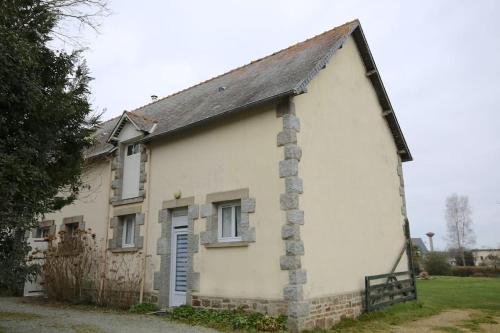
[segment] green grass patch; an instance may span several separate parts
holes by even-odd
[[[158,310],[158,306],[156,304],[150,303],[141,303],[133,306],[131,308],[129,311],[129,312],[138,314],[142,314],[154,312]]]
[[[73,329],[75,333],[104,333],[104,331],[100,328],[97,326],[89,324],[79,324],[75,325],[72,325],[72,329]]]
[[[488,314],[462,323],[461,327],[471,330],[478,328],[481,323],[486,323],[493,320],[492,316],[500,314],[500,279],[496,278],[437,277],[432,279],[417,281],[418,300],[392,306],[380,311],[364,314],[356,319],[344,319],[327,332],[364,332],[385,331],[389,330],[394,326],[437,314],[446,309],[476,309]],[[461,328],[439,327],[438,329],[453,332],[461,332]],[[319,332],[326,330],[313,330]]]
[[[20,312],[1,312],[0,310],[0,320],[33,320],[41,318],[42,316],[35,314]]]
[[[275,317],[253,312],[247,312],[241,309],[233,310],[222,310],[199,308],[184,305],[175,308],[171,311],[168,317],[174,320],[193,325],[198,325],[205,326],[224,331],[242,330],[255,331],[282,331],[286,330],[286,316]]]

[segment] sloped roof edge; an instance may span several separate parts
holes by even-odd
[[[294,89],[294,93],[298,94],[307,92],[307,87],[314,78],[327,64],[335,53],[345,42],[352,34],[363,61],[367,75],[370,79],[375,90],[380,104],[384,111],[386,120],[396,143],[397,148],[403,162],[412,161],[413,159],[401,129],[379,73],[365,37],[359,20],[354,20],[354,25],[348,26],[349,29],[343,37],[337,41],[330,51],[317,64],[305,79]]]
[[[414,160],[405,139],[383,83],[370,50],[366,39],[360,24],[358,24],[358,27],[354,30],[352,34],[365,65],[367,75],[370,79],[375,90],[380,104],[384,112],[384,115],[395,140],[397,148],[403,162]]]
[[[402,161],[411,161],[412,157],[375,64],[360,24],[358,19],[345,24],[304,41],[235,69],[163,98],[156,102],[145,105],[129,112],[125,112],[114,125],[107,142],[111,139],[124,117],[128,113],[139,118],[139,129],[145,131],[146,135],[140,142],[147,142],[199,126],[224,117],[228,115],[266,103],[275,102],[283,98],[305,93],[309,84],[331,59],[334,54],[351,35],[354,39],[365,66],[367,75],[372,83],[381,106],[384,111],[384,115],[393,136]],[[233,103],[221,103],[226,107],[215,111],[205,112],[212,109],[210,104],[197,104],[196,98],[208,90],[210,93],[216,84],[224,84],[224,80],[235,73],[244,71],[251,66],[257,66],[274,58],[284,54],[291,57],[305,47],[317,47],[317,43],[322,43],[332,37],[329,47],[322,49],[323,54],[312,62],[308,70],[304,71],[300,67],[294,76],[298,79],[290,85],[283,84],[282,87],[270,89],[256,98],[250,98]],[[276,72],[268,68],[270,72],[267,76],[268,83],[274,82],[271,75],[276,75]],[[176,126],[168,126],[171,122],[169,116],[176,116]],[[152,131],[156,126],[156,121],[160,121],[158,129]],[[233,80],[228,90],[232,89],[235,84]],[[150,128],[151,122],[155,122],[155,127]],[[226,101],[232,96],[225,94]],[[190,115],[183,116],[188,110]],[[132,117],[126,117],[133,123]],[[284,80],[283,76],[276,80]],[[167,118],[161,118],[166,113]],[[178,99],[171,103],[171,99]],[[99,153],[105,153],[105,149]]]

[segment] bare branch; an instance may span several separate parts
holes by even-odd
[[[107,0],[42,0],[45,6],[51,10],[57,18],[59,22],[52,34],[54,38],[66,44],[81,47],[81,33],[85,28],[89,28],[98,34],[103,18],[111,15],[111,10],[109,9]],[[78,33],[74,33],[76,25]]]

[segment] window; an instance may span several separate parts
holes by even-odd
[[[234,203],[221,204],[218,208],[218,235],[219,241],[237,241],[241,240],[241,228],[240,224],[241,216],[241,203]]]
[[[122,217],[122,226],[123,230],[122,241],[122,247],[133,247],[135,246],[134,242],[135,232],[135,214],[131,215],[127,215]]]
[[[136,144],[131,144],[127,146],[127,156],[133,155],[139,153],[139,144],[135,143]]]
[[[124,146],[125,151],[125,155],[123,160],[122,189],[122,199],[134,198],[139,196],[140,172],[141,157],[140,150],[140,145],[136,143]]]
[[[49,235],[50,228],[46,227],[40,227],[36,228],[34,239],[35,238],[47,238]]]
[[[66,233],[66,237],[69,238],[74,237],[76,234],[76,232],[78,229],[79,224],[77,223],[67,223],[65,226]]]

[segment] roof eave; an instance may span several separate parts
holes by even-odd
[[[376,92],[380,104],[384,112],[384,116],[395,139],[399,154],[403,162],[412,161],[413,158],[403,134],[389,98],[374,60],[362,29],[361,25],[359,25],[352,33],[354,39],[363,60],[367,74],[372,83]]]
[[[359,21],[356,21],[345,35],[337,41],[328,53],[324,56],[307,76],[304,80],[300,82],[294,90],[296,94],[307,92],[307,87],[320,70],[324,68],[334,54],[345,42],[348,38],[352,35],[361,54],[362,59],[369,77],[376,92],[379,102],[383,109],[385,118],[396,142],[397,149],[402,161],[405,162],[413,160],[412,156],[400,127],[379,73],[373,58]]]
[[[138,142],[145,143],[158,139],[190,129],[204,125],[213,121],[216,121],[231,114],[234,114],[241,111],[267,103],[279,100],[283,98],[299,94],[301,93],[294,90],[290,90],[285,92],[252,102],[239,107],[227,110],[221,113],[216,116],[209,117],[187,125],[177,128],[173,130],[163,132],[152,135],[146,136]]]

